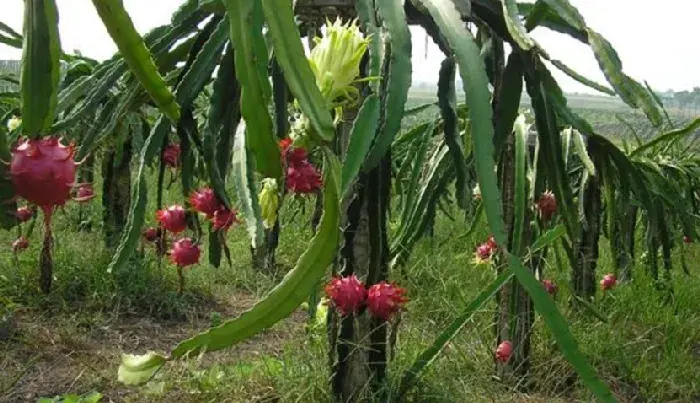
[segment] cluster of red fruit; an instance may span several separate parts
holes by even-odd
[[[325,291],[333,307],[343,316],[359,312],[365,305],[370,315],[387,321],[395,314],[400,311],[408,300],[405,296],[406,290],[393,283],[389,283],[382,281],[366,289],[363,283],[353,274],[346,277],[336,277],[332,279],[326,287]]]
[[[45,228],[50,229],[51,217],[55,208],[62,206],[70,199],[80,202],[87,202],[95,196],[92,186],[88,184],[75,184],[75,177],[76,169],[79,164],[74,161],[75,145],[72,143],[65,147],[58,138],[49,136],[41,139],[22,139],[12,148],[12,159],[10,165],[10,175],[13,188],[17,195],[32,204],[41,208],[44,214]],[[17,208],[15,215],[20,224],[28,221],[35,212],[27,206]],[[21,236],[12,243],[13,252],[18,252],[27,248],[30,244],[25,237]]]
[[[504,363],[508,361],[512,355],[513,348],[512,344],[508,339],[499,344],[495,352],[495,357],[497,361]],[[616,284],[616,280],[615,276],[611,274],[606,274],[600,283],[603,290],[611,290]],[[541,283],[547,293],[553,296],[558,292],[558,287],[553,280],[545,279]]]
[[[286,168],[285,175],[285,181],[287,190],[294,193],[303,194],[313,193],[321,188],[323,184],[320,174],[314,165],[309,162],[307,152],[303,148],[297,147],[292,147],[292,138],[285,138],[278,143],[281,150],[282,158]]]
[[[206,216],[215,231],[226,231],[238,222],[236,210],[231,210],[222,203],[211,188],[205,187],[193,192],[190,196],[189,203],[192,209]],[[181,205],[174,204],[156,212],[156,218],[161,228],[148,227],[143,233],[144,238],[150,242],[158,242],[165,233],[179,234],[187,229],[187,217],[185,208]],[[172,246],[168,252],[171,262],[181,268],[199,263],[201,252],[198,244],[188,237],[183,237],[173,242]],[[164,148],[161,157],[164,165],[171,168],[179,167],[181,148],[178,143],[171,143]]]
[[[236,211],[228,208],[220,202],[211,188],[202,188],[192,193],[189,199],[189,203],[194,210],[203,214],[209,219],[215,231],[226,231],[238,222]],[[182,267],[197,264],[201,253],[199,246],[190,238],[185,237],[175,241],[168,253],[171,261],[178,266]],[[174,234],[179,234],[187,229],[186,211],[183,206],[175,204],[156,212],[156,219],[160,224],[161,228]],[[151,242],[156,242],[162,234],[161,230],[152,227],[145,230],[143,234],[145,239]]]

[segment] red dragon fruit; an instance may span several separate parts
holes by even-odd
[[[158,239],[159,235],[158,231],[159,230],[154,227],[149,227],[143,231],[143,236],[146,241],[150,242],[154,242]]]
[[[557,291],[558,291],[558,287],[554,281],[552,280],[546,279],[542,281],[542,285],[546,292],[552,296],[556,295]]]
[[[165,147],[162,153],[162,160],[165,165],[171,168],[175,168],[179,165],[179,161],[181,150],[180,144],[175,143],[171,143]]]
[[[347,315],[358,311],[364,304],[367,292],[362,282],[361,283],[354,274],[346,277],[336,277],[331,280],[329,284],[325,287],[325,291],[331,303],[341,315]]]
[[[474,263],[478,265],[481,264],[486,264],[491,262],[492,257],[495,252],[497,247],[491,236],[487,241],[477,246],[474,255]]]
[[[504,363],[508,361],[512,355],[512,344],[508,339],[499,344],[496,350],[495,355],[496,359],[500,362]]]
[[[408,300],[405,296],[406,290],[393,283],[389,283],[382,281],[371,286],[368,291],[367,300],[367,307],[371,315],[388,321],[392,316],[402,309],[404,305]]]
[[[175,234],[183,231],[187,228],[186,213],[183,207],[179,205],[172,205],[163,210],[158,210],[156,213],[156,218],[161,224],[163,228]]]
[[[308,161],[308,153],[302,148],[292,146],[292,140],[288,138],[280,140],[279,145],[283,161],[286,167],[286,186],[288,190],[294,193],[303,194],[313,193],[322,187],[322,183],[321,176],[316,167]]]
[[[553,215],[557,209],[557,203],[555,195],[550,191],[545,191],[540,197],[536,204],[541,216],[544,221],[548,221]]]
[[[52,212],[55,207],[64,205],[70,198],[70,192],[75,183],[76,164],[73,158],[74,154],[74,145],[65,146],[55,137],[46,137],[42,139],[32,139],[21,141],[12,152],[12,159],[10,167],[11,180],[15,191],[19,196],[40,207],[44,212],[46,221],[50,222]]]
[[[171,262],[177,266],[177,272],[179,280],[178,293],[180,294],[184,291],[185,278],[183,272],[184,267],[196,264],[199,262],[201,251],[198,245],[197,245],[189,238],[183,238],[174,242],[171,249],[168,252]]]
[[[221,207],[215,211],[213,216],[211,220],[214,231],[221,231],[219,230],[227,231],[235,224],[239,222],[237,218],[237,211],[228,209],[229,208]]]
[[[283,162],[289,165],[295,165],[304,161],[307,160],[308,156],[306,150],[300,147],[292,147],[293,140],[290,138],[286,138],[279,141],[279,145]]]
[[[20,207],[16,210],[15,215],[19,222],[26,222],[31,219],[33,215],[33,211],[28,207],[26,206],[22,206],[24,207]]]
[[[79,202],[86,202],[90,200],[95,197],[95,194],[92,185],[88,184],[81,184],[76,192],[76,196],[75,200]]]
[[[30,139],[20,140],[17,145],[13,147],[10,165],[10,175],[12,184],[16,194],[42,209],[44,216],[44,240],[39,264],[40,272],[40,287],[45,294],[50,292],[53,276],[53,268],[51,252],[52,237],[51,226],[51,220],[54,209],[59,206],[63,206],[70,198],[71,190],[75,184],[75,176],[77,164],[74,160],[74,144],[64,146],[57,137],[48,136],[41,139]]]
[[[28,248],[29,244],[28,240],[25,237],[21,236],[12,243],[12,248],[13,252],[17,253],[22,251]]]
[[[613,274],[606,274],[600,282],[601,289],[604,291],[607,291],[612,289],[616,286],[617,282],[616,276]]]
[[[303,148],[295,147],[290,149],[285,152],[285,157],[287,162],[290,166],[294,166],[308,161],[308,157],[307,152]]]
[[[189,201],[190,205],[197,211],[206,215],[207,218],[212,218],[215,212],[221,205],[212,188],[201,188],[191,194]]]
[[[174,242],[169,252],[171,262],[180,267],[184,267],[196,264],[199,262],[201,252],[199,247],[189,238],[183,238]]]
[[[305,160],[296,164],[288,166],[286,176],[286,186],[289,191],[300,194],[306,194],[313,193],[322,187],[322,182],[320,173],[316,169],[310,162]]]
[[[484,243],[477,246],[476,251],[477,258],[481,260],[489,260],[491,257],[492,249],[488,243]]]

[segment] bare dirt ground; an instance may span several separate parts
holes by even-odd
[[[8,339],[0,340],[0,403],[36,402],[38,398],[70,393],[85,393],[95,390],[103,394],[103,402],[141,401],[135,391],[117,382],[117,370],[122,353],[142,354],[149,350],[165,353],[180,341],[207,329],[210,325],[209,313],[212,307],[202,307],[187,320],[179,321],[158,321],[153,319],[113,316],[100,318],[93,323],[77,320],[75,316],[65,315],[48,317],[39,312],[20,310],[14,316],[14,330]],[[262,354],[275,355],[279,354],[284,341],[303,333],[304,314],[300,312],[271,329],[233,348],[209,354],[201,362],[202,367],[213,362],[227,363]],[[236,316],[254,304],[255,297],[239,292],[218,302],[216,309],[224,319]],[[174,397],[162,401],[186,401],[178,397]]]

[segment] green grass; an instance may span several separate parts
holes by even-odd
[[[147,244],[123,270],[110,274],[105,271],[112,254],[102,246],[100,203],[98,199],[84,206],[71,203],[55,216],[54,289],[49,296],[39,292],[37,267],[42,231],[38,225],[30,239],[31,247],[20,255],[17,266],[9,247],[17,232],[0,232],[0,279],[0,318],[11,317],[14,329],[5,337],[0,326],[0,402],[35,401],[40,397],[101,392],[107,401],[248,402],[253,401],[330,402],[327,341],[323,330],[306,327],[307,314],[301,309],[274,328],[228,350],[218,352],[185,362],[171,363],[147,386],[128,389],[115,380],[121,353],[166,352],[178,342],[248,308],[276,284],[303,251],[311,234],[309,221],[314,201],[286,203],[282,216],[283,229],[277,256],[280,264],[276,273],[264,274],[251,270],[249,244],[243,228],[234,228],[227,239],[234,261],[219,268],[210,267],[205,246],[201,264],[187,270],[186,293],[178,296],[175,268],[165,259],[159,261]],[[556,302],[569,321],[581,348],[623,402],[700,402],[700,269],[690,264],[691,277],[680,271],[680,250],[674,251],[673,298],[655,288],[641,263],[634,270],[634,281],[596,299],[595,308],[607,318],[607,324],[589,312],[569,311],[569,267],[558,265],[551,252],[545,268],[545,277],[554,279],[561,287]],[[555,348],[552,336],[537,316],[533,335],[532,388],[526,395],[494,378],[494,301],[489,302],[460,333],[408,394],[407,401],[423,402],[592,401],[590,394],[573,377],[572,370]],[[402,374],[441,331],[495,277],[492,269],[472,264],[472,251],[488,234],[483,222],[470,237],[461,237],[468,226],[439,217],[433,238],[421,240],[407,265],[391,277],[407,289],[411,300],[401,318],[396,357],[391,361],[389,387],[395,387]],[[432,107],[404,120],[405,128],[436,117],[438,108]],[[602,239],[598,277],[612,270],[607,241]],[[165,194],[166,204],[184,202],[177,181]],[[611,122],[610,111],[580,111],[599,123]],[[413,93],[408,108],[434,101],[432,94]],[[154,222],[155,186],[149,187],[148,223]],[[688,262],[698,262],[700,249],[693,244],[684,251]],[[90,223],[91,232],[78,231],[80,221]]]
[[[19,267],[15,267],[8,247],[0,250],[0,296],[13,313],[17,328],[11,339],[0,341],[5,357],[0,360],[0,372],[11,375],[0,383],[0,400],[97,391],[116,401],[330,401],[327,379],[327,346],[324,332],[304,330],[305,314],[301,311],[264,334],[233,349],[185,363],[172,364],[146,387],[128,389],[116,383],[116,369],[120,352],[142,353],[149,349],[164,351],[181,339],[207,328],[217,315],[232,316],[249,306],[279,279],[252,272],[243,228],[232,230],[229,239],[234,258],[232,268],[225,264],[217,269],[202,263],[187,272],[187,293],[177,296],[174,268],[164,260],[160,265],[147,247],[144,259],[137,259],[122,272],[107,274],[104,269],[111,254],[102,248],[97,217],[97,202],[85,207],[69,206],[56,219],[55,278],[53,294],[44,297],[38,290],[36,268],[41,231],[32,234],[32,247],[20,256]],[[700,271],[695,269],[689,278],[679,271],[674,273],[674,298],[671,304],[652,285],[641,266],[636,268],[634,281],[597,300],[596,307],[610,322],[605,324],[590,314],[568,311],[568,271],[549,260],[544,273],[560,285],[558,304],[568,317],[582,349],[613,388],[626,401],[690,401],[700,398],[700,379],[696,372],[700,359]],[[471,264],[471,251],[487,235],[482,224],[471,238],[460,238],[466,227],[440,218],[433,239],[422,240],[404,271],[393,273],[393,279],[408,288],[411,300],[401,321],[397,355],[390,366],[392,384],[432,340],[495,275],[491,269]],[[590,396],[572,377],[571,369],[554,348],[551,336],[538,318],[534,329],[533,370],[534,387],[526,397],[493,379],[493,301],[462,331],[409,394],[408,401],[435,402],[527,400],[542,401],[590,401]],[[283,217],[284,227],[279,256],[283,268],[291,266],[303,247],[297,239],[309,239],[308,213],[291,220],[290,210]],[[89,212],[94,222],[92,233],[78,232],[73,224],[81,207]],[[602,242],[598,276],[611,271],[607,246]],[[692,245],[686,253],[690,262],[697,261],[699,250]],[[15,234],[0,233],[0,242],[8,246]]]

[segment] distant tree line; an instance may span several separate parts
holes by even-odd
[[[692,90],[676,91],[669,90],[660,94],[666,108],[675,108],[680,110],[680,112],[696,115],[700,113],[700,87],[694,87]]]

